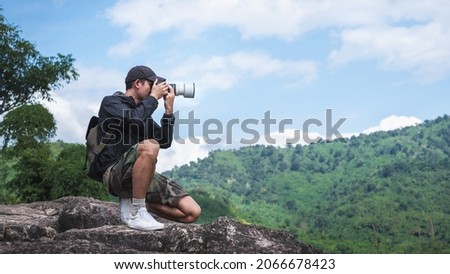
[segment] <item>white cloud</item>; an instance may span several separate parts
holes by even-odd
[[[376,1],[366,0],[337,1],[331,0],[314,1],[302,0],[282,0],[241,1],[203,0],[191,1],[187,2],[174,0],[154,1],[150,6],[147,0],[120,0],[112,7],[107,10],[106,14],[111,23],[125,29],[130,39],[126,42],[131,42],[129,46],[123,43],[123,52],[112,49],[112,53],[128,53],[139,44],[132,41],[142,41],[156,33],[166,31],[175,30],[185,38],[195,37],[201,33],[216,27],[225,26],[237,29],[241,34],[243,39],[277,37],[287,41],[294,39],[307,32],[318,28],[339,27],[352,27],[362,25],[378,24],[394,17],[402,18],[403,13],[396,13],[391,16],[389,11],[395,6],[388,0],[380,0]]]
[[[381,60],[382,67],[389,70],[410,70],[424,81],[430,81],[438,79],[444,76],[450,72],[450,65],[447,61],[450,57],[450,29],[444,28],[441,24],[432,23],[425,25],[421,25],[410,27],[370,27],[347,30],[343,31],[342,36],[343,44],[340,49],[332,51],[329,57],[331,61],[334,65],[344,64],[351,61],[362,59],[369,59],[376,58]]]
[[[78,71],[80,75],[79,79],[62,88],[62,89],[52,93],[53,102],[43,102],[54,116],[57,123],[57,139],[61,139],[67,142],[85,143],[85,133],[89,120],[92,115],[97,115],[100,104],[103,97],[113,93],[119,87],[124,86],[124,73],[100,67],[86,67],[82,65],[77,65]]]
[[[105,13],[113,24],[125,29],[129,39],[110,49],[110,54],[129,54],[138,47],[151,35],[162,31],[177,30],[184,38],[193,37],[211,28],[218,26],[229,26],[238,29],[244,38],[256,37],[277,36],[290,40],[302,31],[297,21],[304,13],[294,1],[256,1],[249,2],[243,1],[217,1],[212,0],[184,1],[155,1],[151,6],[147,0],[134,0],[130,1],[119,1]]]
[[[125,84],[124,82],[127,71],[120,71],[99,66],[89,67],[85,66],[81,64],[76,64],[77,69],[80,75],[78,80],[70,83],[65,89],[75,90],[80,92],[84,94],[94,94],[98,93],[105,92],[105,94],[111,94],[118,88],[125,89]]]
[[[66,142],[74,142],[79,143],[83,142],[85,131],[85,127],[89,121],[85,121],[85,125],[81,123],[76,114],[75,107],[71,102],[65,99],[54,93],[53,92],[52,98],[55,100],[51,102],[42,102],[50,111],[53,115],[56,121],[57,127],[57,138],[65,141]]]
[[[212,147],[204,142],[203,138],[197,137],[200,142],[192,142],[188,140],[173,140],[171,147],[167,149],[161,149],[159,153],[157,167],[157,171],[161,172],[172,169],[176,166],[180,166],[188,163],[192,161],[197,161],[197,159],[201,159],[207,157]]]
[[[240,81],[251,78],[272,77],[281,77],[291,76],[297,81],[290,84],[305,85],[311,83],[317,76],[317,66],[314,62],[306,61],[287,61],[274,58],[267,53],[263,52],[249,52],[241,51],[229,55],[221,56],[214,56],[207,58],[197,56],[189,58],[185,63],[177,65],[175,69],[170,73],[173,78],[184,78],[182,79],[196,78],[203,89],[228,89]]]
[[[402,1],[380,0],[348,0],[344,1],[326,0],[319,1],[299,0],[232,1],[210,0],[184,1],[169,0],[152,1],[151,5],[147,0],[121,0],[106,11],[106,16],[111,23],[125,30],[127,39],[109,49],[110,55],[128,55],[146,46],[153,41],[150,37],[162,32],[172,31],[180,39],[192,39],[206,31],[221,27],[233,28],[239,31],[242,39],[254,39],[277,38],[286,41],[291,41],[312,30],[327,30],[338,39],[337,47],[330,54],[330,61],[334,64],[343,64],[361,59],[375,58],[381,60],[384,68],[393,69],[410,70],[424,80],[434,80],[450,73],[450,66],[444,62],[450,55],[450,2],[446,0],[432,0],[428,1],[418,0]],[[216,82],[215,76],[211,74],[208,81]],[[225,75],[231,78],[235,75]]]
[[[399,116],[393,115],[383,119],[380,121],[379,125],[369,128],[363,131],[364,134],[369,134],[378,131],[386,131],[393,130],[409,126],[413,126],[421,123],[422,121],[416,117],[412,116]]]

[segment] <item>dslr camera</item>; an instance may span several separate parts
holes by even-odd
[[[168,83],[174,90],[176,96],[182,96],[186,98],[194,98],[195,94],[195,83],[190,84],[180,83]]]

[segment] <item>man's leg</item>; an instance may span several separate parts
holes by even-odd
[[[146,194],[155,172],[156,163],[159,150],[159,144],[154,140],[146,140],[138,144],[136,152],[136,159],[132,171],[132,195],[131,204],[132,206],[129,218],[126,224],[132,228],[143,230],[163,229],[164,225],[158,222],[147,212],[146,203]]]
[[[167,219],[179,222],[190,223],[195,222],[201,214],[201,208],[191,196],[185,196],[180,198],[176,206],[175,207],[171,207],[167,205],[159,203],[154,203],[148,202],[147,207],[149,211],[157,215]]]
[[[155,173],[151,184],[147,194],[147,209],[153,213],[167,219],[179,222],[191,223],[196,221],[201,214],[201,208],[193,198],[189,194],[185,192],[181,185],[159,173]]]
[[[132,197],[136,199],[145,199],[149,187],[155,172],[156,165],[159,149],[159,145],[157,141],[152,139],[146,140],[138,144],[136,154],[136,160],[133,167],[132,174]]]

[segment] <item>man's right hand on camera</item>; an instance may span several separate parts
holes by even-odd
[[[168,94],[169,92],[169,87],[167,83],[166,82],[158,83],[158,80],[156,80],[153,84],[152,88],[151,89],[150,96],[152,96],[156,98],[158,100],[162,98]]]

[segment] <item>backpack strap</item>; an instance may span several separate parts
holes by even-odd
[[[87,147],[86,151],[85,166],[84,164],[85,168],[86,169],[90,168],[86,165],[91,163],[94,161],[96,155],[97,155],[105,148],[106,144],[107,143],[104,143],[99,140],[100,130],[99,117],[95,116],[92,116],[89,123],[85,138],[86,138],[86,147]],[[112,134],[106,133],[105,137],[108,139],[111,135]]]

